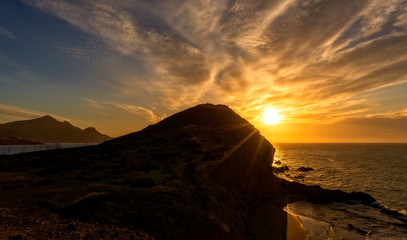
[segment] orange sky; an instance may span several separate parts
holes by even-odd
[[[181,0],[127,1],[6,0],[0,2],[0,122],[33,118],[48,114],[82,127],[94,126],[102,132],[115,137],[141,129],[178,111],[206,102],[228,105],[259,128],[273,142],[407,142],[407,6],[404,0],[371,0],[367,1],[317,0],[238,1],[210,0],[185,1]],[[284,118],[278,125],[265,125],[259,120],[266,108],[278,109]]]

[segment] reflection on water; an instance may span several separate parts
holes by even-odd
[[[318,185],[328,189],[337,189],[349,192],[358,191],[368,193],[383,204],[399,211],[407,210],[407,144],[273,144],[276,148],[275,161],[281,162],[277,167],[287,165],[290,170],[283,173],[276,173],[279,177],[309,185]],[[297,169],[304,166],[315,170],[306,172],[300,171]]]
[[[71,148],[89,146],[95,145],[98,143],[45,143],[47,144],[26,145],[0,145],[0,155],[7,155],[23,153],[41,151],[57,149],[60,149]]]
[[[407,209],[407,144],[273,144],[276,148],[275,161],[274,166],[279,167],[286,165],[290,168],[286,172],[276,173],[277,177],[310,185],[319,185],[328,189],[337,189],[349,192],[359,191],[368,193],[384,205],[405,214]],[[401,222],[396,218],[384,214],[377,209],[361,205],[331,204],[319,205],[297,202],[288,205],[289,212],[296,214],[301,220],[310,235],[309,239],[402,239],[407,240],[407,226],[405,222]],[[300,171],[299,167],[308,167],[314,169],[311,171]]]

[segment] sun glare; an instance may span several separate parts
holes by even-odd
[[[276,124],[280,122],[283,118],[283,117],[278,114],[279,110],[277,110],[268,108],[264,111],[263,116],[263,122],[266,124]]]

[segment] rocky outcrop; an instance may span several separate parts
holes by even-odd
[[[0,124],[0,138],[8,137],[11,136],[16,138],[20,138],[35,142],[64,143],[95,142],[101,142],[112,139],[111,137],[100,133],[94,128],[87,128],[83,130],[77,127],[66,121],[61,122],[48,115],[40,118],[29,120],[18,121]]]
[[[296,170],[302,172],[307,172],[315,170],[313,168],[301,166],[302,167],[300,167]]]
[[[288,166],[284,165],[284,166],[277,167],[273,167],[273,172],[280,173],[285,172],[290,170]]]
[[[311,187],[278,179],[273,173],[272,163],[275,149],[251,124],[224,105],[204,104],[185,110],[140,131],[95,146],[73,149],[54,150],[46,153],[33,153],[16,156],[1,156],[0,169],[12,173],[23,175],[30,180],[32,186],[20,191],[17,187],[6,192],[14,198],[0,198],[0,204],[11,204],[6,199],[20,199],[23,206],[34,206],[56,214],[62,218],[77,221],[123,226],[145,232],[157,239],[246,239],[254,236],[264,236],[257,238],[285,239],[285,232],[281,230],[285,222],[282,208],[287,202],[305,200],[321,203],[333,201],[358,201],[369,204],[375,200],[368,195],[360,193],[349,194],[339,191],[328,191],[316,186]],[[263,222],[263,216],[275,216],[270,225],[248,224],[255,222]],[[264,214],[262,207],[267,202],[267,208],[279,214]]]

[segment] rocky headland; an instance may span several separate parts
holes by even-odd
[[[140,131],[93,146],[74,149],[65,149],[0,157],[0,216],[1,222],[0,235],[24,239],[102,239],[286,239],[287,214],[282,209],[288,202],[307,201],[315,203],[344,202],[351,204],[356,202],[371,205],[376,201],[365,193],[348,193],[323,189],[317,186],[308,186],[279,179],[274,175],[272,166],[275,149],[251,124],[226,106],[220,105],[203,104],[178,113]]]

